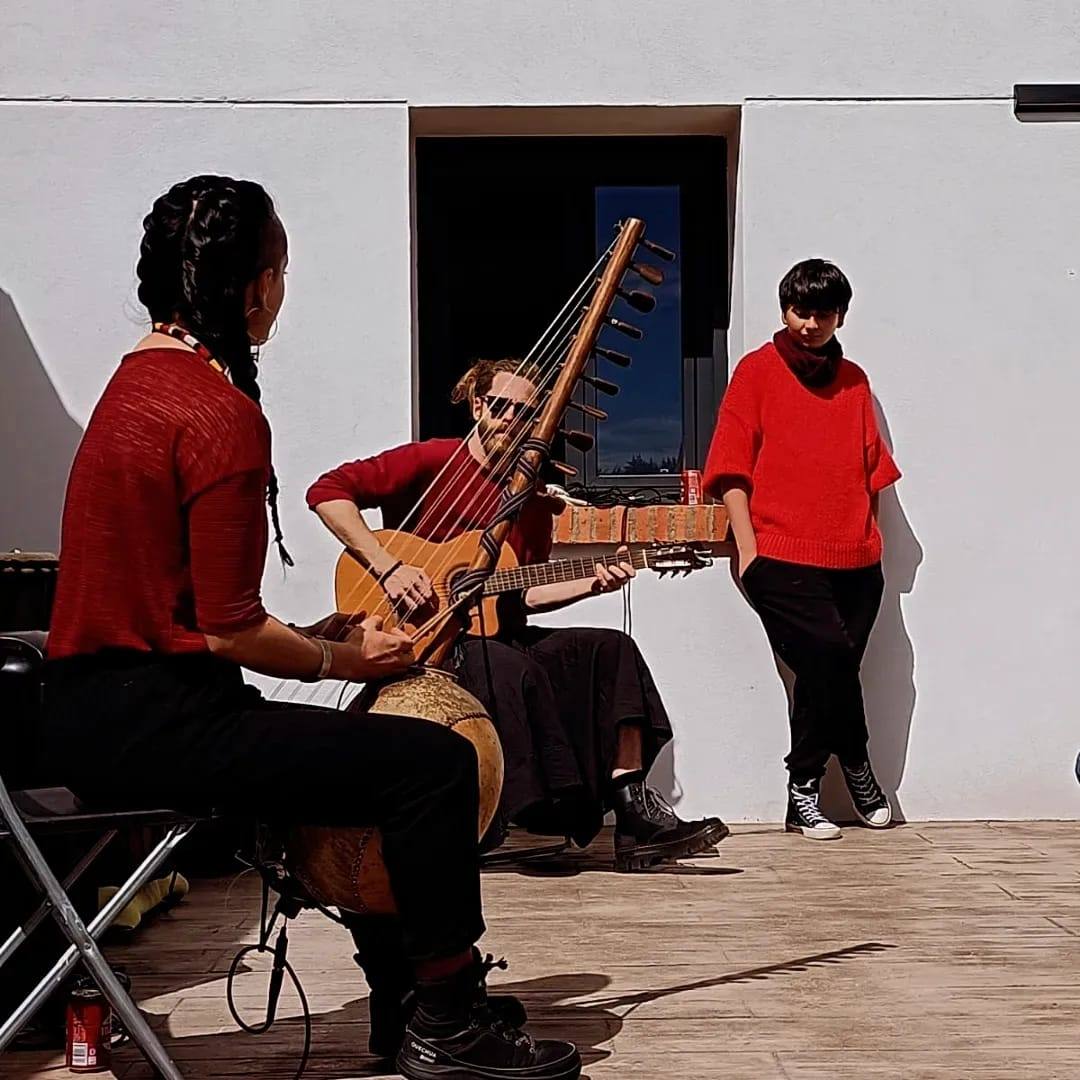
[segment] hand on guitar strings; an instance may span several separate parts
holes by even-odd
[[[422,607],[434,598],[434,589],[428,574],[418,567],[402,563],[379,581],[383,589],[396,608],[399,605],[412,610]]]
[[[614,565],[595,564],[595,570],[596,578],[593,584],[593,592],[598,593],[608,593],[616,591],[626,586],[632,578],[636,577],[636,571],[629,559],[629,549],[624,545],[616,549],[616,557],[620,560]]]

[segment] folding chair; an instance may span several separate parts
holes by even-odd
[[[0,767],[0,841],[8,843],[35,889],[44,897],[38,909],[0,945],[0,968],[49,914],[71,944],[16,1010],[0,1026],[0,1054],[79,962],[84,964],[141,1052],[166,1080],[183,1080],[180,1072],[114,973],[96,943],[106,929],[196,824],[200,816],[168,810],[108,811],[85,807],[67,788],[38,788],[10,791],[5,783],[5,773],[13,775],[20,764],[5,759]],[[79,916],[67,893],[122,828],[151,825],[164,826],[165,834],[118,891],[88,924]],[[0,634],[0,708],[10,699],[29,703],[30,712],[40,707],[45,635],[34,632]],[[33,837],[62,833],[98,834],[98,838],[62,882],[56,877]],[[35,714],[12,719],[27,726],[36,722]],[[0,730],[0,747],[7,741]]]

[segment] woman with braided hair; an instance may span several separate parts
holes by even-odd
[[[351,925],[371,987],[371,1050],[397,1057],[405,1077],[577,1077],[581,1060],[571,1043],[531,1040],[516,1028],[525,1018],[519,1002],[484,993],[484,968],[474,944],[484,931],[479,888],[477,759],[470,743],[435,724],[409,717],[370,715],[268,701],[243,681],[241,668],[294,679],[370,680],[404,670],[413,659],[408,637],[368,619],[343,640],[331,642],[296,630],[265,612],[260,593],[268,536],[264,499],[269,497],[281,557],[288,562],[277,522],[268,425],[260,407],[254,351],[266,340],[283,301],[288,239],[267,193],[254,182],[202,175],[171,187],[146,217],[138,270],[140,295],[153,329],[120,361],[92,415],[72,467],[64,509],[60,566],[46,668],[42,752],[54,774],[87,801],[126,805],[210,806],[286,824],[378,826],[401,922],[373,931],[359,916]]]

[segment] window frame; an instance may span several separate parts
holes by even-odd
[[[578,193],[591,188],[592,216],[589,238],[596,237],[595,194],[596,187],[677,186],[680,194],[680,242],[677,256],[681,260],[683,468],[702,468],[718,404],[727,379],[729,312],[729,135],[717,134],[636,135],[632,134],[421,136],[416,139],[418,203],[426,202],[434,178],[423,175],[429,161],[437,162],[440,183],[453,182],[455,155],[474,155],[490,165],[503,152],[515,162],[535,151],[549,173]],[[598,468],[598,447],[585,452],[555,445],[554,452],[577,470],[577,476],[564,481],[591,490],[652,488],[667,492],[680,486],[681,474],[602,474]],[[436,276],[425,269],[425,218],[418,219],[417,239],[421,270],[418,277],[418,337],[417,372],[423,384],[425,365],[437,362],[432,355],[433,326],[425,324],[425,312],[437,307],[425,293],[426,280]],[[603,425],[571,409],[565,423],[603,440]],[[607,398],[581,383],[575,391],[576,399],[603,409]],[[600,361],[598,374],[618,383],[620,369]],[[422,435],[425,429],[424,393],[420,393],[418,422]],[[621,346],[608,342],[634,356],[633,341]],[[458,182],[466,181],[471,166],[465,165]],[[648,316],[640,324],[648,333]]]

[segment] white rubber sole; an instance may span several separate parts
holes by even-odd
[[[813,828],[794,825],[789,823],[785,823],[785,831],[800,834],[807,839],[816,840],[834,840],[842,838],[842,832],[840,828],[834,825],[827,828]]]
[[[873,829],[884,829],[889,827],[892,822],[892,815],[891,806],[887,807],[888,814],[884,821],[878,822],[873,821],[861,813],[857,807],[853,807],[857,816],[864,826]]]

